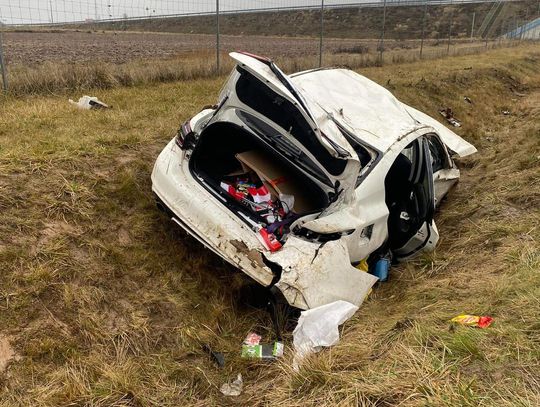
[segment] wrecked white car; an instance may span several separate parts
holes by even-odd
[[[264,286],[277,287],[290,304],[301,309],[311,309],[340,299],[359,306],[377,277],[354,266],[361,262],[373,270],[381,259],[404,260],[423,250],[432,250],[439,239],[433,218],[435,207],[460,177],[451,156],[465,156],[475,152],[476,148],[430,117],[398,101],[390,92],[367,78],[347,69],[320,69],[286,75],[269,59],[245,53],[230,53],[237,65],[220,94],[218,105],[204,110],[183,125],[176,136],[159,155],[152,174],[152,187],[160,207],[178,224],[207,247]]]

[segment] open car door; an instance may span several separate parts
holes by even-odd
[[[433,178],[433,171],[429,140],[428,136],[422,136],[410,143],[398,156],[392,166],[385,180],[386,201],[389,211],[388,226],[389,248],[399,261],[410,257],[424,249],[434,248],[438,240],[438,233],[433,219],[435,208],[435,200]]]

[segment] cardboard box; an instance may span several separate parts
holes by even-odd
[[[285,194],[294,196],[294,213],[303,214],[317,209],[313,204],[316,200],[311,199],[303,185],[306,181],[302,181],[298,176],[293,175],[276,160],[269,155],[259,150],[252,150],[236,154],[236,157],[242,165],[252,170],[257,174],[273,195]]]

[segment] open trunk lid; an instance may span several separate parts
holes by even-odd
[[[295,135],[293,129],[285,129],[287,137],[293,142],[300,145],[316,162],[325,176],[338,193],[336,201],[341,200],[353,194],[357,177],[360,170],[360,163],[356,153],[337,126],[324,110],[297,91],[287,75],[282,72],[270,59],[246,53],[231,52],[230,56],[237,62],[237,66],[270,89],[270,90],[286,100],[291,104],[305,123],[303,127],[312,130],[304,135],[305,139],[301,140]],[[327,164],[331,160],[343,160],[343,170],[338,172]],[[316,144],[324,148],[309,148]],[[264,115],[264,111],[259,113]]]

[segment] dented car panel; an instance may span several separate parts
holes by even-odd
[[[310,309],[342,299],[358,306],[363,302],[370,289],[377,280],[374,276],[351,266],[347,246],[344,241],[338,240],[320,244],[305,241],[292,236],[281,250],[268,256],[269,260],[282,265],[282,272],[280,280],[276,284],[290,304],[301,309]]]
[[[402,103],[405,109],[410,113],[412,117],[420,123],[433,127],[446,146],[457,155],[460,157],[465,157],[473,154],[477,152],[477,150],[473,145],[469,143],[452,131],[439,122],[428,115],[412,107],[406,105]]]
[[[270,285],[274,277],[272,271],[263,264],[260,243],[249,228],[243,223],[230,216],[228,209],[221,204],[190,176],[186,156],[172,140],[162,152],[155,165],[152,175],[153,190],[161,202],[171,211],[172,219],[203,244],[228,262],[244,271],[252,278],[261,284],[266,286]]]
[[[343,69],[321,69],[286,76],[269,60],[247,54],[232,53],[238,64],[223,89],[217,107],[201,111],[182,129],[190,135],[174,138],[159,155],[152,173],[152,188],[159,202],[175,222],[211,250],[261,284],[278,288],[290,304],[301,309],[309,309],[341,299],[360,306],[377,278],[352,266],[362,260],[376,261],[377,256],[390,255],[397,260],[405,260],[424,250],[433,250],[438,240],[438,231],[433,218],[435,208],[458,180],[460,173],[452,159],[452,154],[464,156],[477,151],[473,146],[432,118],[400,102],[387,90],[357,73]],[[297,214],[275,246],[269,246],[265,239],[272,224],[230,197],[219,186],[219,174],[228,174],[236,153],[258,147],[304,181],[305,188],[318,195],[318,209]]]

